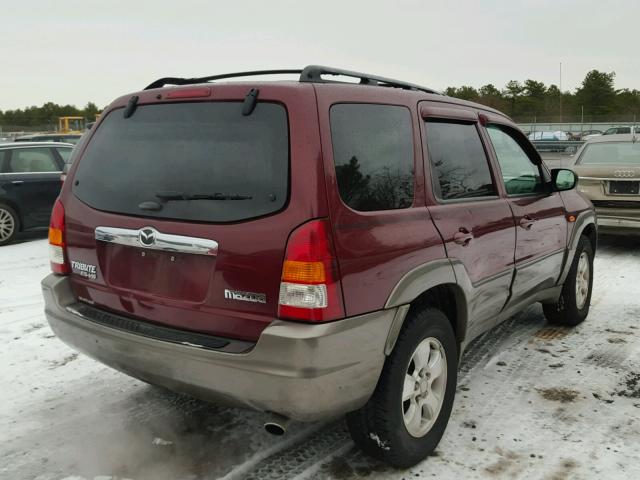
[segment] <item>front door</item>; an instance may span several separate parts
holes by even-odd
[[[500,167],[509,204],[512,210],[516,225],[516,251],[515,255],[516,275],[512,290],[512,298],[510,303],[516,303],[540,291],[555,285],[560,275],[566,246],[567,228],[564,205],[559,193],[550,191],[548,176],[538,157],[522,133],[510,126],[496,123],[489,123],[486,129],[496,158]]]
[[[425,140],[425,159],[428,184],[432,185],[429,209],[435,224],[445,244],[447,254],[453,263],[458,281],[467,292],[469,305],[467,338],[471,338],[492,326],[508,299],[514,271],[515,227],[513,216],[508,203],[500,194],[495,173],[491,167],[481,137],[476,113],[471,108],[451,106],[430,108],[426,101],[421,109]]]

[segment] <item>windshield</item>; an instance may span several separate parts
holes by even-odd
[[[594,143],[586,146],[578,162],[576,163],[584,165],[595,165],[599,164],[603,165],[614,164],[629,164],[640,165],[640,143],[630,142],[608,142],[604,143]]]
[[[285,107],[274,103],[258,103],[252,115],[242,116],[242,102],[202,102],[139,106],[130,118],[125,119],[121,109],[111,112],[98,127],[87,147],[74,178],[74,193],[81,200],[96,209],[125,214],[208,222],[232,222],[265,215],[284,208],[288,195],[288,127]],[[173,197],[163,198],[158,192],[171,192]],[[241,194],[243,201],[234,201]],[[177,195],[182,201],[174,201]]]

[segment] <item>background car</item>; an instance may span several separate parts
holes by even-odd
[[[74,145],[50,142],[15,143],[0,144],[0,246],[10,243],[18,232],[21,231],[47,227],[53,205],[60,191],[62,183],[60,177],[65,163],[70,157]]]
[[[617,233],[640,232],[640,144],[634,135],[625,135],[605,135],[589,140],[577,153],[572,168],[579,176],[578,189],[590,199],[596,208],[599,230]]]
[[[81,137],[81,134],[33,134],[35,135],[30,135],[19,137],[14,140],[17,142],[59,142],[72,144],[76,145]]]
[[[528,139],[532,141],[566,141],[570,140],[569,136],[566,132],[562,131],[539,131],[535,132],[531,132],[528,136]]]
[[[576,132],[575,134],[576,140],[581,140],[585,141],[589,139],[590,138],[594,138],[603,134],[604,133],[600,130],[594,129],[590,130],[586,130],[581,132]]]
[[[609,135],[630,134],[640,134],[640,127],[636,126],[630,127],[632,126],[619,126],[617,127],[613,127],[606,130],[602,135]]]

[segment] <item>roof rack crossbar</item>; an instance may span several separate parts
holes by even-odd
[[[348,70],[318,65],[310,65],[305,67],[300,76],[300,82],[327,83],[345,83],[337,81],[324,79],[322,75],[329,75],[349,77],[359,79],[359,83],[364,85],[387,86],[410,90],[415,90],[430,93],[434,93],[439,94],[436,90],[411,83],[389,78]]]
[[[347,77],[358,79],[361,85],[394,87],[404,89],[439,94],[436,90],[411,83],[384,77],[353,71],[330,67],[317,65],[309,65],[302,70],[298,69],[280,69],[251,71],[221,74],[203,77],[191,78],[165,77],[157,80],[148,85],[144,90],[159,88],[169,85],[186,85],[206,83],[212,81],[230,78],[270,75],[299,74],[299,81],[313,83],[347,83],[336,80],[323,79],[323,75],[329,75]]]

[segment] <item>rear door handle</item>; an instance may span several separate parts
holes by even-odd
[[[466,228],[462,227],[454,234],[453,239],[455,243],[464,246],[468,246],[472,239],[474,238],[472,233],[470,233]]]
[[[526,230],[530,230],[536,220],[529,216],[530,215],[526,215],[521,218],[519,223],[522,228]]]
[[[25,182],[22,180],[13,180],[11,183],[14,185],[21,185]]]

